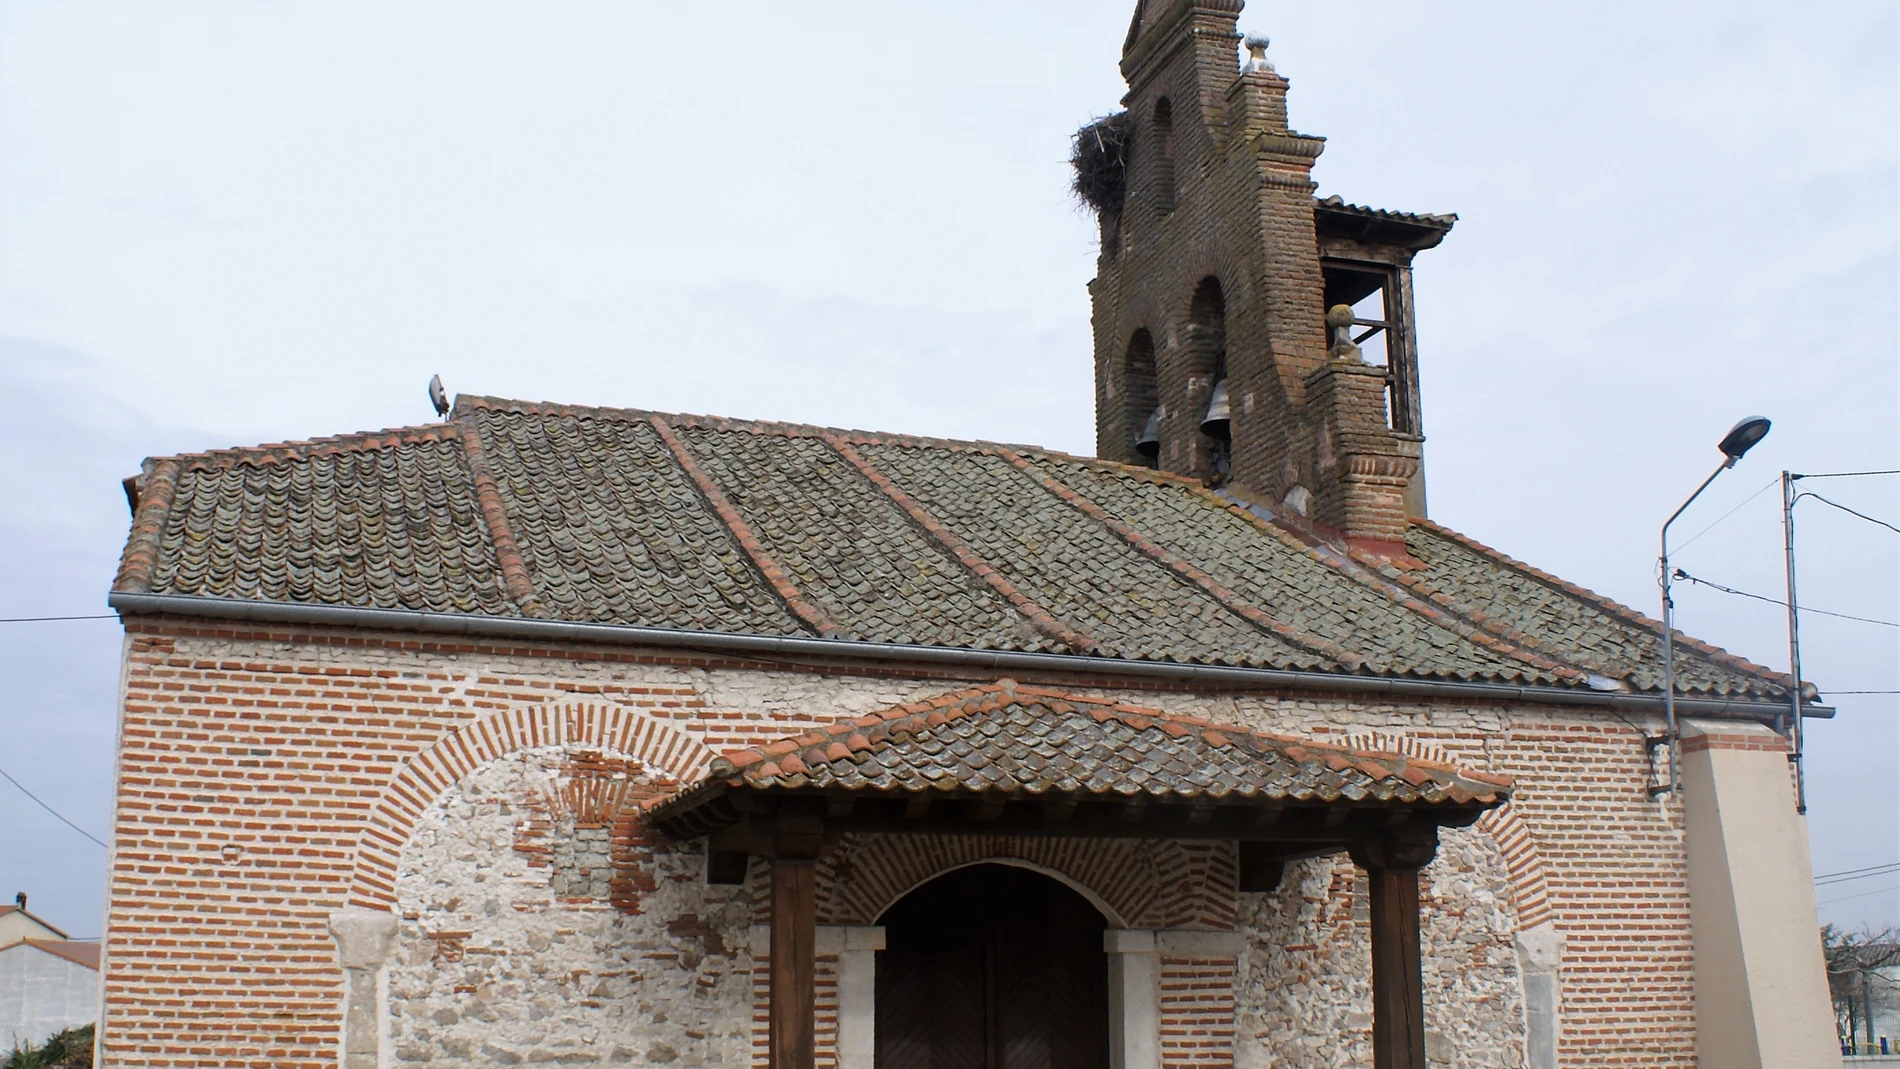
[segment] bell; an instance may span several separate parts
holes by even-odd
[[[1159,423],[1162,413],[1158,407],[1149,416],[1135,442],[1135,450],[1141,456],[1151,461],[1157,459],[1159,454]]]
[[[1214,386],[1207,411],[1200,427],[1202,433],[1211,438],[1225,440],[1230,437],[1230,412],[1228,384],[1224,378]]]

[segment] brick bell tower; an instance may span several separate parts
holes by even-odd
[[[1102,233],[1097,277],[1092,282],[1098,456],[1202,478],[1301,517],[1322,532],[1389,555],[1403,555],[1406,517],[1425,515],[1411,275],[1412,256],[1441,242],[1456,218],[1379,211],[1315,197],[1311,169],[1325,141],[1288,128],[1287,83],[1267,61],[1265,39],[1247,40],[1248,60],[1239,59],[1241,0],[1140,0],[1123,48],[1124,110],[1082,129],[1075,141],[1076,191],[1096,211]]]

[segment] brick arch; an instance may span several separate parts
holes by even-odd
[[[1509,876],[1509,888],[1517,919],[1517,931],[1523,931],[1551,920],[1548,866],[1523,817],[1510,802],[1484,813],[1473,827],[1489,836],[1497,846]],[[1351,747],[1404,754],[1439,763],[1458,765],[1457,759],[1440,747],[1409,736],[1364,731],[1341,740]]]
[[[820,860],[816,875],[819,923],[866,926],[914,888],[944,873],[978,863],[1017,864],[1056,878],[1096,904],[1114,927],[1232,929],[1236,919],[1236,868],[1227,844],[1124,839],[1068,839],[1038,836],[885,834],[849,836]]]
[[[448,789],[484,763],[517,751],[539,747],[569,745],[597,749],[635,759],[684,783],[698,779],[716,754],[691,736],[634,709],[606,703],[576,701],[510,708],[463,725],[403,764],[372,809],[358,847],[348,898],[351,905],[383,910],[394,907],[396,875],[401,853],[421,815]]]

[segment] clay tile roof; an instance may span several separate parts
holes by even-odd
[[[1228,725],[1007,682],[961,691],[946,708],[927,714],[902,706],[883,711],[869,727],[854,719],[794,740],[794,760],[764,761],[777,745],[730,752],[712,763],[706,779],[654,810],[657,819],[694,808],[701,800],[727,789],[812,789],[907,793],[951,790],[1026,795],[1149,797],[1161,802],[1197,800],[1322,804],[1344,799],[1371,804],[1494,805],[1508,800],[1511,780],[1401,754],[1351,749]]]
[[[1338,194],[1316,199],[1316,206],[1327,211],[1362,216],[1374,219],[1396,221],[1436,227],[1449,230],[1459,217],[1454,213],[1436,214],[1399,212],[1362,206],[1346,202]]]
[[[5,947],[0,947],[0,952],[19,947],[26,947],[42,951],[97,971],[100,966],[101,951],[99,943],[70,940],[38,939],[29,938]]]
[[[1338,195],[1315,199],[1315,224],[1322,236],[1338,236],[1406,247],[1416,251],[1433,247],[1441,242],[1458,220],[1456,214],[1430,214],[1401,212],[1370,208],[1346,202]]]
[[[1256,505],[1172,475],[1029,447],[463,396],[445,424],[149,460],[134,485],[137,508],[114,590],[286,604],[395,609],[773,636],[824,636],[880,643],[1520,685],[1657,687],[1654,622],[1430,524],[1415,527],[1408,545],[1425,567],[1406,571],[1332,547]],[[1769,701],[1782,698],[1782,676],[1689,640],[1683,678],[1690,693]]]

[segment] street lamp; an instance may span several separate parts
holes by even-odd
[[[1674,794],[1678,790],[1679,768],[1679,735],[1675,706],[1675,690],[1673,664],[1673,621],[1672,574],[1667,537],[1670,527],[1721,473],[1733,467],[1747,451],[1764,438],[1771,428],[1771,420],[1761,416],[1751,416],[1738,421],[1717,444],[1725,459],[1669,517],[1662,526],[1660,537],[1660,575],[1663,635],[1663,683],[1667,742],[1669,747],[1668,778],[1666,783],[1648,790],[1652,798],[1664,793]]]

